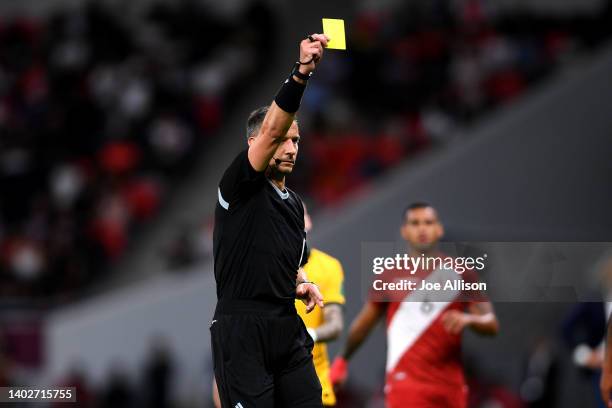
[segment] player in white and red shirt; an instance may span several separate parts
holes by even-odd
[[[333,363],[330,374],[333,384],[345,382],[347,375],[347,361],[358,348],[382,316],[386,315],[387,356],[385,387],[386,404],[388,408],[465,408],[467,404],[467,388],[461,361],[461,335],[464,328],[469,328],[482,335],[496,335],[499,326],[491,304],[481,293],[469,296],[462,292],[445,292],[445,299],[435,295],[430,297],[426,291],[388,291],[372,295],[352,324],[343,350]],[[444,230],[433,207],[426,203],[414,203],[406,209],[401,230],[402,237],[408,242],[411,256],[445,256],[437,250],[437,244],[443,235]],[[472,270],[459,275],[449,270],[432,270],[420,269],[413,275],[411,280],[444,281],[449,278],[475,282],[476,278]],[[385,282],[391,282],[412,276],[406,271],[386,273]]]

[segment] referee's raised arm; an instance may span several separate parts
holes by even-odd
[[[293,121],[301,100],[308,79],[323,56],[323,49],[327,46],[328,38],[323,34],[312,34],[300,42],[300,55],[290,76],[285,82],[277,94],[268,111],[259,130],[258,135],[249,135],[250,140],[248,154],[248,158],[251,165],[256,171],[264,171],[273,157],[278,147],[286,138],[287,132]]]

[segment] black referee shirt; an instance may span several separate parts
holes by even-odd
[[[218,200],[215,212],[214,245],[214,267],[218,299],[251,299],[275,302],[293,302],[296,294],[295,288],[297,270],[306,251],[306,234],[304,230],[304,211],[300,197],[289,189],[282,191],[269,180],[263,172],[258,172],[251,166],[247,154],[248,150],[244,150],[235,159],[225,172],[221,180],[218,191]]]

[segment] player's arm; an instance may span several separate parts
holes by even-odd
[[[607,327],[607,333],[605,339],[605,355],[602,368],[602,374],[600,383],[601,395],[603,400],[607,407],[612,408],[612,401],[611,397],[612,389],[612,353],[610,349],[612,346],[612,316],[609,317]]]
[[[384,312],[384,309],[379,303],[367,302],[352,323],[350,327],[348,336],[343,349],[340,355],[344,358],[348,360],[360,346],[378,322]]]
[[[308,328],[308,330],[315,342],[326,342],[334,340],[340,335],[343,329],[343,313],[341,305],[334,303],[328,303],[323,309],[323,315],[324,323],[315,328]]]
[[[467,312],[463,312],[458,310],[451,310],[445,313],[442,319],[442,322],[447,331],[452,334],[458,334],[462,332],[464,328],[468,327],[478,334],[485,335],[496,335],[499,330],[499,323],[493,309],[492,304],[488,301],[473,302],[467,307]]]
[[[306,85],[306,81],[293,74],[282,86],[271,105],[264,119],[257,136],[250,145],[248,152],[248,158],[251,165],[256,171],[264,171],[273,157],[279,145],[285,140],[287,132],[293,121]],[[328,38],[323,34],[314,34],[300,42],[300,60],[301,64],[298,69],[302,75],[309,75],[315,70],[316,64],[322,59],[323,49],[327,44]]]
[[[362,309],[357,317],[353,321],[350,327],[348,336],[343,349],[337,358],[335,358],[330,369],[330,377],[332,384],[336,385],[345,383],[348,373],[347,361],[360,346],[380,319],[384,312],[384,308],[379,304],[371,302],[367,302]]]
[[[488,301],[484,301],[471,303],[468,309],[468,326],[474,331],[479,334],[486,335],[496,335],[499,331],[499,322],[494,312],[492,304]]]

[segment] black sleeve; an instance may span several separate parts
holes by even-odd
[[[304,249],[302,257],[300,264],[300,267],[302,267],[306,265],[310,256],[310,248],[308,244],[308,243],[307,239],[304,243]]]
[[[263,180],[265,182],[265,175],[264,171],[260,172],[256,171],[249,162],[248,155],[248,149],[245,149],[237,156],[226,170],[221,179],[219,186],[219,203],[223,206],[225,204],[229,205],[236,202],[240,199],[252,194],[257,188],[261,188]]]
[[[308,261],[310,254],[310,247],[308,246],[307,235],[305,230],[304,215],[304,205],[302,200],[300,196],[295,192],[291,191],[295,198],[297,207],[298,214],[300,214],[299,219],[301,221],[300,224],[301,229],[304,231],[304,246],[301,260],[300,261],[300,267],[303,267]]]

